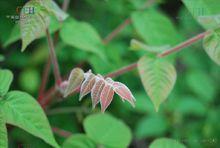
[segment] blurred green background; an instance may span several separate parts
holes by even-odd
[[[114,79],[124,83],[130,88],[136,99],[136,107],[132,108],[127,102],[124,103],[115,95],[113,102],[107,110],[107,112],[122,120],[131,128],[133,138],[130,147],[139,148],[146,147],[155,139],[161,137],[167,137],[175,139],[183,143],[188,147],[195,148],[217,148],[220,144],[220,67],[212,61],[204,51],[201,42],[199,42],[176,54],[175,60],[178,77],[174,88],[169,97],[162,105],[158,113],[155,112],[153,105],[143,88],[137,70],[132,71]],[[46,39],[42,38],[33,42],[24,53],[21,52],[21,40],[17,41],[7,46],[4,46],[9,39],[13,40],[11,36],[15,23],[6,16],[16,14],[16,8],[25,4],[26,0],[8,0],[0,2],[0,68],[11,69],[15,77],[11,89],[25,91],[37,98],[40,85],[44,66],[48,56],[48,50]],[[115,38],[102,49],[107,60],[102,60],[99,55],[65,44],[60,38],[56,48],[57,54],[61,72],[63,76],[67,74],[73,68],[77,66],[87,70],[92,69],[94,73],[106,74],[138,60],[144,53],[141,51],[135,51],[130,49],[130,41],[135,38],[143,42],[146,41],[135,28],[134,24],[130,24]],[[143,6],[146,0],[71,0],[68,10],[68,14],[77,20],[86,22],[92,25],[97,31],[102,39],[105,37],[115,28],[127,18],[135,11]],[[91,101],[89,96],[81,102],[78,102],[78,95],[74,95],[64,101],[58,96],[54,97],[52,102],[46,111],[47,115],[52,127],[57,127],[74,133],[84,133],[82,125],[83,119],[94,112],[101,112],[99,107],[94,110],[91,107]],[[199,24],[196,22],[180,0],[162,0],[156,2],[151,7],[158,13],[165,16],[172,21],[178,34],[178,39],[173,39],[172,33],[168,32],[162,35],[172,40],[174,45],[179,42],[183,41],[203,31]],[[33,147],[45,148],[49,146],[39,139],[34,137],[18,128],[11,128],[9,125],[9,135],[10,147]],[[47,88],[49,88],[54,85],[54,79],[51,72]],[[60,136],[55,134],[59,144],[66,140]],[[148,43],[155,44],[160,41],[153,40]],[[158,22],[155,26],[160,25],[167,25],[162,22]],[[150,32],[141,32],[149,36],[153,34]],[[146,28],[145,23],[143,18],[142,28]],[[61,6],[62,0],[55,1]],[[57,112],[57,108],[62,110]]]

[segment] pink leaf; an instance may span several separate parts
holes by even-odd
[[[100,100],[100,96],[103,89],[105,85],[105,83],[104,79],[98,78],[96,78],[96,81],[91,91],[91,95],[93,107],[94,109],[95,107],[98,103]]]
[[[80,99],[79,100],[81,101],[83,97],[89,93],[90,93],[91,90],[96,80],[96,79],[95,75],[90,72],[85,74],[85,79],[81,86],[80,95]]]
[[[101,110],[103,113],[110,104],[112,100],[114,95],[114,91],[112,87],[112,86],[107,83],[105,83],[105,85],[101,93],[100,98],[101,106]]]
[[[66,88],[64,90],[63,95],[65,97],[67,97],[74,89],[80,85],[81,85],[82,82],[84,78],[84,73],[82,69],[78,68],[74,68],[71,72],[69,76],[68,81],[65,83],[61,83],[63,88],[64,87]],[[67,86],[65,87],[64,84],[65,85]]]
[[[123,100],[127,100],[134,108],[135,104],[135,102],[134,104],[135,99],[131,92],[127,86],[119,82],[115,82],[113,84],[114,90],[122,99]]]

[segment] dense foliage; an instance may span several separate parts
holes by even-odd
[[[214,0],[76,0],[8,0],[0,2],[0,101],[0,148],[15,147],[34,147],[93,148],[97,147],[116,148],[135,147],[139,148],[146,147],[155,148],[216,147],[220,146],[220,99],[220,0]]]

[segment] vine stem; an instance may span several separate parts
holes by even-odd
[[[130,24],[131,24],[131,20],[132,19],[128,18],[123,21],[125,22],[123,22],[117,27],[108,35],[107,36],[107,37],[103,39],[103,43],[106,44],[108,44],[112,39],[113,41],[113,37],[114,39],[124,28]]]
[[[48,102],[43,100],[45,98],[44,93],[44,92],[49,75],[51,62],[50,63],[50,59],[48,59],[47,64],[46,63],[44,69],[43,73],[41,85],[39,91],[38,101],[42,104],[45,104],[41,102],[43,101],[44,102]],[[122,30],[132,22],[130,18],[127,18],[124,22],[117,27],[108,35],[107,36],[107,37],[103,39],[103,43],[106,44],[107,44],[115,38]],[[143,6],[144,7],[140,8],[141,11],[151,6],[155,1],[156,0],[147,0]],[[69,5],[70,0],[64,0],[62,7],[63,11],[66,11]],[[57,41],[58,31],[55,35],[55,42]]]
[[[115,38],[123,29],[132,23],[132,21],[130,17],[126,19],[119,25],[108,35],[103,39],[103,43],[106,44],[107,44]],[[155,1],[156,0],[147,0],[143,6],[144,7],[142,7],[138,10],[142,11],[147,8],[151,6]]]
[[[42,79],[41,84],[39,90],[38,97],[38,101],[40,102],[42,101],[44,97],[44,93],[48,79],[50,71],[51,64],[51,60],[49,55],[46,63],[47,64],[45,64],[42,76]],[[70,0],[64,0],[62,5],[62,9],[65,13],[66,12],[69,6]],[[58,40],[59,35],[59,31],[57,31],[58,32],[55,32],[54,40],[54,44],[55,46]]]
[[[186,42],[183,42],[172,48],[171,49],[159,54],[158,53],[158,57],[164,57],[180,50],[187,47],[196,42],[200,40],[201,39],[203,39],[206,35],[210,33],[211,32],[208,31],[201,33],[195,36],[196,37],[189,38],[191,39],[184,41]]]
[[[48,43],[50,56],[51,62],[53,65],[53,71],[56,82],[56,86],[57,85],[59,86],[62,81],[60,73],[59,66],[58,64],[56,55],[53,42],[48,29],[47,27],[46,31],[46,35]]]
[[[209,34],[209,31],[201,33],[196,36],[189,39],[184,42],[181,43],[173,48],[170,49],[161,54],[158,54],[158,57],[164,57],[169,55],[175,52],[180,51],[180,50],[185,48],[186,47],[191,45],[199,40],[204,38],[205,36],[205,35]],[[119,76],[136,68],[137,66],[137,62],[130,64],[127,66],[121,68],[117,70],[106,75],[105,77],[115,77]],[[52,99],[51,93],[53,95],[58,90],[54,89],[52,90],[54,91],[49,92],[46,94],[47,98],[45,100],[45,104],[43,105],[47,106]],[[80,90],[80,86],[79,86],[69,95],[72,95],[79,92]]]
[[[61,137],[67,138],[72,135],[72,133],[68,131],[55,127],[52,127],[53,132],[60,136],[63,136]]]

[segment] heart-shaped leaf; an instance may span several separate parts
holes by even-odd
[[[13,79],[13,74],[8,70],[1,70],[0,68],[0,96],[4,96],[8,91],[11,83]]]
[[[139,74],[141,78],[143,84],[146,91],[149,96],[155,107],[156,111],[158,111],[160,104],[165,101],[172,89],[175,83],[177,75],[176,76],[176,71],[173,65],[163,59],[155,59],[147,57],[142,57],[138,62],[138,66]]]
[[[55,140],[53,135],[48,121],[40,105],[35,101],[36,100],[26,93],[18,91],[11,91],[5,95],[1,105],[2,110],[5,117],[6,122],[13,125],[17,126],[32,134],[37,137],[41,138],[42,139],[46,142],[54,147],[58,148],[59,146]]]
[[[206,35],[206,36],[203,41],[203,45],[205,49],[205,50],[209,56],[213,61],[219,65],[220,65],[220,28],[217,29],[212,31],[210,34]]]

